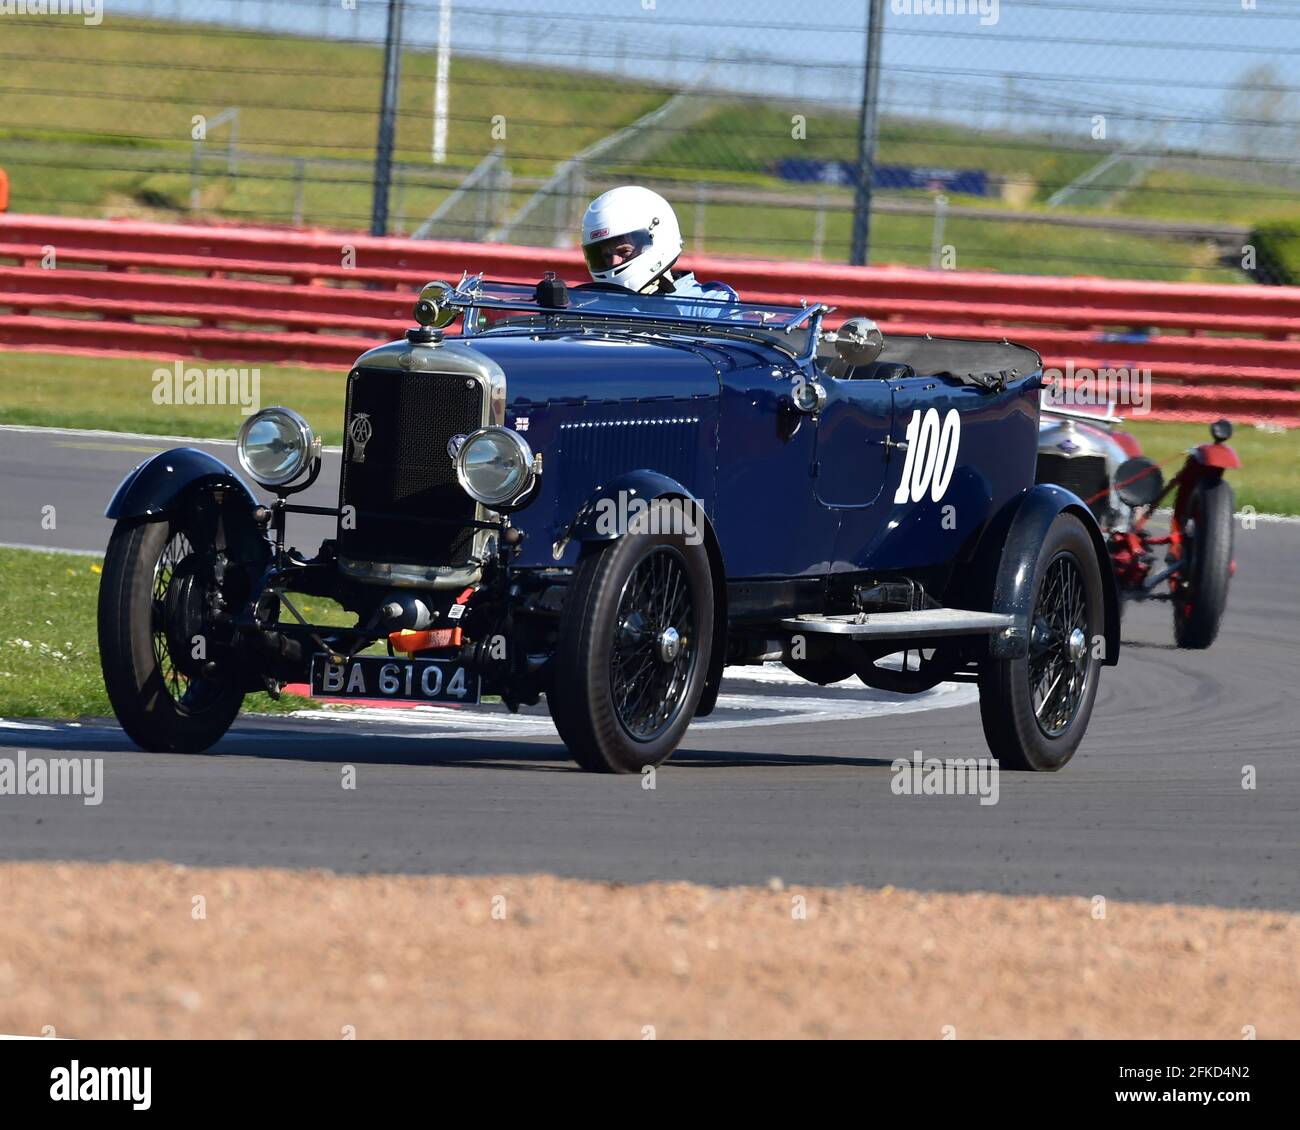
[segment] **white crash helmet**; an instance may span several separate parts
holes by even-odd
[[[657,193],[640,186],[622,186],[603,193],[589,205],[583,217],[581,243],[589,271],[594,281],[612,283],[638,293],[671,268],[681,254],[684,245],[677,217],[668,201]]]

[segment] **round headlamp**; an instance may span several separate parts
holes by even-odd
[[[258,412],[248,418],[241,427],[237,440],[237,457],[244,471],[259,484],[269,488],[285,487],[303,475],[319,454],[319,441],[304,418],[288,408],[272,407]]]
[[[533,456],[528,444],[518,432],[502,426],[489,426],[471,433],[462,444],[456,458],[457,477],[463,489],[475,500],[486,506],[495,508],[512,504],[527,494],[534,481]]]

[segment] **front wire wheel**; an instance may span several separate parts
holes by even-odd
[[[661,735],[678,717],[697,657],[697,631],[684,558],[674,546],[657,546],[638,563],[624,586],[618,608],[614,647],[610,662],[610,674],[616,714],[622,726],[636,741],[649,742]]]
[[[563,609],[547,704],[563,741],[580,767],[595,772],[632,773],[663,762],[675,750],[697,708],[704,689],[712,647],[713,593],[708,554],[702,544],[691,544],[680,534],[629,533],[617,540],[588,550],[580,562]],[[667,521],[650,528],[667,529]]]
[[[146,521],[119,520],[108,546],[100,586],[98,619],[100,658],[108,696],[120,724],[134,743],[149,751],[199,752],[210,747],[224,734],[237,715],[244,696],[244,690],[198,676],[186,656],[194,635],[202,632],[204,573],[187,531],[178,520],[165,518]]]
[[[214,703],[221,690],[219,684],[190,677],[183,665],[186,638],[169,620],[175,617],[178,606],[183,599],[179,594],[182,590],[192,592],[193,578],[187,567],[194,564],[189,560],[194,553],[188,534],[178,529],[166,543],[154,568],[151,609],[151,641],[154,659],[168,695],[178,709],[197,714]],[[177,648],[177,657],[173,657],[172,648]]]

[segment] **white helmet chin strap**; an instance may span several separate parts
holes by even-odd
[[[671,290],[674,279],[670,268],[667,268],[654,278],[639,292],[645,294],[652,294],[664,290]]]

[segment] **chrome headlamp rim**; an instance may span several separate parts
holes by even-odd
[[[522,435],[513,429],[502,425],[489,425],[477,429],[466,436],[457,452],[455,464],[457,478],[463,490],[478,503],[491,509],[507,508],[528,495],[535,482],[534,457],[529,445]],[[504,437],[513,445],[523,473],[519,486],[508,494],[500,497],[487,496],[473,487],[466,470],[466,456],[476,441],[489,434]]]
[[[309,470],[315,458],[319,457],[320,441],[305,418],[295,411],[285,406],[273,406],[261,410],[248,417],[240,428],[236,441],[236,455],[241,467],[247,475],[260,485],[272,489],[288,487]],[[252,429],[258,421],[273,416],[278,416],[288,421],[296,434],[298,441],[298,458],[286,471],[274,476],[265,476],[258,473],[249,461],[246,451],[247,439]]]

